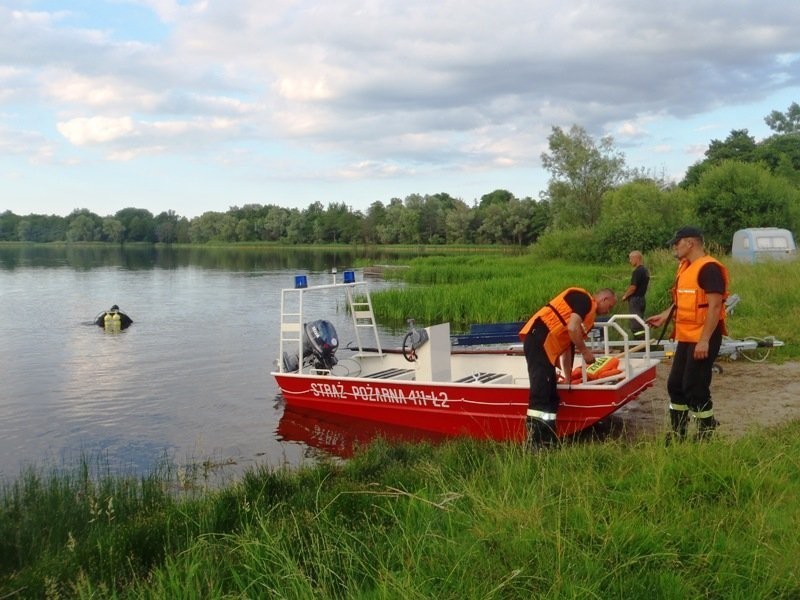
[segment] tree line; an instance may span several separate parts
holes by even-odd
[[[549,204],[529,198],[518,199],[508,191],[497,190],[483,196],[479,203],[471,207],[461,200],[444,193],[429,195],[412,194],[403,200],[395,198],[386,205],[376,200],[365,213],[351,209],[346,203],[330,203],[326,208],[318,201],[303,209],[253,204],[232,207],[226,212],[210,211],[192,219],[180,216],[172,211],[163,212],[155,216],[147,209],[125,208],[110,216],[100,216],[86,209],[76,210],[66,217],[34,214],[20,217],[9,211],[0,214],[0,241],[51,242],[104,242],[195,243],[272,242],[290,244],[482,244],[531,245],[550,222]]]
[[[615,146],[611,136],[596,140],[577,124],[566,130],[554,126],[541,161],[552,177],[538,198],[517,198],[507,190],[497,189],[470,203],[443,193],[392,198],[387,204],[375,200],[364,213],[342,203],[313,203],[303,209],[254,204],[230,207],[226,212],[210,211],[189,220],[169,210],[156,215],[145,209],[126,208],[104,217],[80,208],[67,216],[0,213],[0,241],[49,242],[98,242],[197,243],[272,242],[286,244],[496,244],[526,246],[537,244],[546,255],[596,261],[599,247],[611,259],[623,258],[632,247],[646,251],[663,245],[675,229],[689,222],[703,227],[709,240],[727,251],[734,232],[741,227],[776,226],[788,228],[797,236],[800,226],[800,106],[794,102],[786,112],[774,111],[764,119],[774,134],[757,143],[746,129],[732,130],[726,140],[711,140],[704,158],[690,167],[680,183],[667,182],[663,176],[627,166],[624,155]]]

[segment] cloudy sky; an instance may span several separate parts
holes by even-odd
[[[680,179],[688,166],[700,158],[712,139],[724,139],[732,129],[747,129],[758,140],[770,134],[763,117],[800,99],[800,3],[795,0],[660,0],[327,0],[3,0],[0,10],[0,212],[66,215],[82,207],[104,216],[126,207],[146,208],[155,214],[169,209],[188,217],[251,203],[303,208],[313,201],[345,203],[357,211],[407,195],[446,192],[469,203],[498,188],[536,198],[549,180],[539,160],[553,126],[581,125],[595,138],[610,134],[630,165]]]

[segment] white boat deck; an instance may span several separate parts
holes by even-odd
[[[348,282],[282,290],[280,358],[288,352],[302,356],[304,295],[312,292],[336,290],[343,292],[356,334],[355,346],[346,348],[340,347],[337,354],[338,363],[329,371],[321,371],[306,361],[299,361],[299,371],[288,371],[286,361],[279,358],[276,362],[277,372],[377,380],[409,381],[473,386],[477,384],[491,386],[529,386],[529,378],[521,344],[501,345],[468,348],[451,346],[450,325],[445,323],[425,328],[428,339],[411,353],[409,349],[383,349],[378,335],[367,282],[356,282],[351,274]],[[596,355],[614,355],[620,358],[620,373],[604,379],[583,382],[564,384],[571,386],[620,385],[642,373],[660,361],[651,351],[650,329],[646,327],[643,341],[630,338],[626,324],[633,319],[642,322],[636,315],[614,315],[606,321],[596,323],[596,329],[602,333],[590,343]],[[576,357],[576,366],[581,364],[580,358]]]

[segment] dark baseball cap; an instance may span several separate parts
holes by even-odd
[[[703,234],[702,230],[696,227],[690,226],[686,226],[677,230],[674,236],[667,243],[668,246],[671,246],[677,243],[680,239],[687,238],[698,238],[703,241]]]

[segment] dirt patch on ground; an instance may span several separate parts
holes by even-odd
[[[780,364],[756,363],[739,360],[718,362],[723,373],[715,373],[712,380],[711,389],[715,415],[720,423],[718,432],[724,436],[740,437],[753,427],[770,427],[800,418],[800,362],[791,362]],[[657,377],[654,387],[646,391],[637,399],[616,413],[624,422],[628,436],[661,435],[668,428],[668,396],[666,390],[666,381],[671,365],[667,360],[657,366]]]

